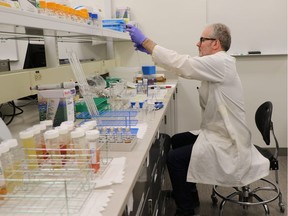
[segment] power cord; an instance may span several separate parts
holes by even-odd
[[[0,113],[0,117],[2,118],[6,125],[8,125],[14,120],[15,116],[22,114],[24,111],[20,107],[16,105],[14,101],[10,101],[6,104],[9,105],[11,108],[12,106],[12,113],[10,114],[4,114],[1,110]],[[10,117],[10,118],[6,123],[6,117]],[[3,107],[3,104],[1,104],[0,109]],[[16,112],[17,110],[21,111],[17,113]]]

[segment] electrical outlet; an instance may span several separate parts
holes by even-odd
[[[35,82],[36,81],[40,81],[42,78],[42,76],[39,71],[36,71],[34,75]]]

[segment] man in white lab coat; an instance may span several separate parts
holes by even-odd
[[[199,131],[195,132],[186,132],[177,134],[172,137],[173,143],[172,149],[169,153],[167,159],[167,164],[172,185],[173,193],[177,207],[176,215],[193,215],[195,206],[197,205],[193,199],[196,190],[195,183],[200,183],[225,186],[243,186],[269,174],[269,161],[260,154],[251,143],[251,134],[246,124],[242,86],[241,81],[237,73],[235,59],[225,52],[229,50],[231,42],[231,36],[229,28],[223,24],[218,23],[206,26],[197,45],[199,52],[199,56],[193,57],[186,55],[181,55],[176,52],[160,46],[148,38],[137,28],[131,25],[126,26],[131,38],[135,45],[136,49],[151,54],[155,64],[175,73],[183,78],[199,80],[201,81],[199,92],[200,105],[202,110],[202,120]],[[250,165],[260,160],[265,162],[263,166],[254,168]]]

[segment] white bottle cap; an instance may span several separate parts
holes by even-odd
[[[39,122],[41,123],[39,124],[45,124],[47,128],[48,127],[53,125],[53,121],[51,120],[44,120]]]
[[[38,124],[39,128],[40,126],[40,131],[45,131],[46,129],[46,124]]]
[[[26,131],[21,131],[19,134],[20,139],[26,139],[34,137],[32,136],[34,135],[32,130],[24,130]]]
[[[82,129],[85,131],[86,131],[90,130],[90,126],[86,124],[83,124],[79,127]]]
[[[32,128],[34,135],[36,135],[40,134],[41,130],[39,125],[34,125]]]
[[[92,121],[88,121],[83,124],[88,125],[91,130],[97,126],[97,121],[95,120],[90,120]]]
[[[49,130],[44,133],[44,138],[47,139],[53,139],[59,137],[59,133],[58,130]]]
[[[70,131],[68,131],[68,127],[64,125],[62,126],[57,127],[57,129],[60,135],[61,134],[64,135],[62,134],[66,134]]]
[[[72,121],[66,121],[62,122],[60,126],[64,125],[67,126],[69,131],[73,130],[74,126],[74,122]]]
[[[83,129],[79,128],[77,128],[77,129],[71,132],[71,136],[72,140],[73,138],[77,138],[85,136],[85,133]]]
[[[18,146],[18,142],[17,139],[9,139],[7,140],[6,141],[7,145],[11,148],[13,148],[17,146]]]
[[[98,139],[100,135],[100,134],[99,130],[88,130],[90,131],[86,131],[86,138],[89,139]]]

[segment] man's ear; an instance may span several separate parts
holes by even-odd
[[[216,50],[222,50],[222,49],[221,45],[220,40],[216,39],[218,40],[213,41],[213,48]]]

